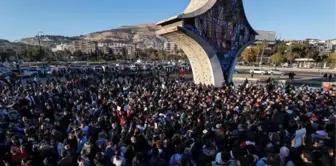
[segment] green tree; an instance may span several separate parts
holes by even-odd
[[[284,55],[278,52],[274,54],[271,56],[271,63],[277,66],[278,66],[282,63],[285,62],[286,59]]]
[[[265,53],[265,49],[268,47],[268,43],[267,41],[263,41],[256,44],[258,45],[256,46],[258,49],[257,59],[256,60],[257,64],[262,63],[263,63],[263,58]]]
[[[328,59],[330,68],[333,69],[335,69],[336,67],[336,53],[331,53],[330,55],[329,53]]]
[[[74,53],[73,51],[73,56],[77,58],[80,57],[84,56],[83,55],[82,51],[78,50],[77,49]]]
[[[158,58],[158,54],[155,52],[151,52],[149,55],[149,59],[154,60],[156,60]]]
[[[328,59],[328,54],[324,52],[321,52],[321,53],[317,51],[318,52],[313,52],[309,54],[311,55],[307,58],[312,58],[317,62],[322,62]]]
[[[288,45],[287,47],[286,43],[282,42],[278,44],[275,46],[275,49],[276,53],[281,53],[279,54],[285,55],[288,50]]]
[[[167,53],[162,51],[163,52],[159,52],[157,58],[158,56],[158,60],[166,60],[167,56]]]
[[[129,59],[127,53],[127,49],[124,47],[121,48],[121,53],[122,59],[130,60]]]
[[[112,48],[108,47],[107,49],[107,53],[109,56],[113,56],[114,53]]]
[[[292,53],[296,56],[294,57],[302,58],[306,57],[307,53],[308,51],[309,53],[309,45],[306,43],[294,43],[290,46],[291,52]]]
[[[32,49],[32,60],[35,61],[41,61],[44,56],[45,52],[42,48],[41,50],[39,49]]]
[[[247,48],[243,51],[242,55],[243,59],[246,63],[250,65],[255,63],[257,59],[259,53],[259,49],[256,47],[249,47],[251,48]]]
[[[16,55],[15,51],[11,48],[2,48],[0,49],[0,53],[1,61],[3,62],[7,60],[11,61],[15,61],[16,59]]]

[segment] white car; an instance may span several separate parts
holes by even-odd
[[[254,69],[250,70],[251,75],[252,73],[255,74],[259,74],[263,75],[267,74],[267,71],[259,69]]]
[[[285,67],[289,67],[289,64],[288,63],[284,63],[280,66]]]
[[[283,72],[279,71],[281,70],[275,69],[270,69],[269,71],[268,69],[268,74],[273,75],[283,75]]]

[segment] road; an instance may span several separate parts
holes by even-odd
[[[290,72],[311,73],[318,73],[316,74],[325,73],[329,73],[336,74],[336,69],[317,69],[299,68],[275,68],[277,69],[284,72]],[[274,69],[274,67],[261,67],[245,66],[239,66],[239,65],[235,68],[239,71],[248,71],[252,69],[264,69],[262,70]]]
[[[323,77],[323,75],[324,73],[315,72],[305,71],[295,71],[293,72],[297,75],[295,76],[306,77]],[[249,71],[251,70],[247,69],[238,69],[239,74],[235,74],[238,75],[242,75],[246,74],[250,75]],[[287,73],[289,72],[283,71],[283,73]]]

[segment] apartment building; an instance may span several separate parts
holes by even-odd
[[[169,53],[174,53],[177,49],[178,51],[178,47],[175,43],[168,41],[169,42],[165,42],[163,46],[164,51],[171,52]]]
[[[104,53],[109,53],[107,52],[111,49],[114,55],[115,54],[123,54],[124,48],[125,50],[127,55],[131,55],[133,52],[134,54],[135,46],[136,45],[122,41],[111,41],[109,42],[99,42],[97,45],[100,50]]]
[[[72,42],[73,48],[72,52],[76,51],[80,51],[84,53],[88,53],[93,52],[98,48],[97,42],[85,40],[77,40]]]
[[[56,45],[56,47],[50,49],[54,52],[68,50],[72,50],[72,46],[68,44],[58,44],[60,45]]]

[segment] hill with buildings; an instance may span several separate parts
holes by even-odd
[[[163,45],[168,40],[155,34],[155,31],[159,28],[154,24],[139,24],[141,25],[127,26],[122,26],[118,28],[90,33],[85,35],[75,36],[70,37],[58,35],[59,36],[48,35],[44,35],[32,37],[25,38],[14,41],[16,43],[22,43],[30,45],[39,45],[39,38],[41,46],[56,50],[61,49],[65,47],[68,49],[74,49],[74,41],[82,40],[94,42],[98,43],[99,47],[107,46],[111,43],[122,43],[126,45],[134,45],[139,48],[147,48],[162,49]]]
[[[29,45],[33,45],[38,46],[39,44],[39,38],[41,46],[49,48],[53,48],[60,44],[70,44],[75,40],[79,40],[84,39],[84,38],[80,36],[70,37],[58,35],[42,35],[40,36],[30,37],[19,39],[14,41],[14,43],[23,43]]]

